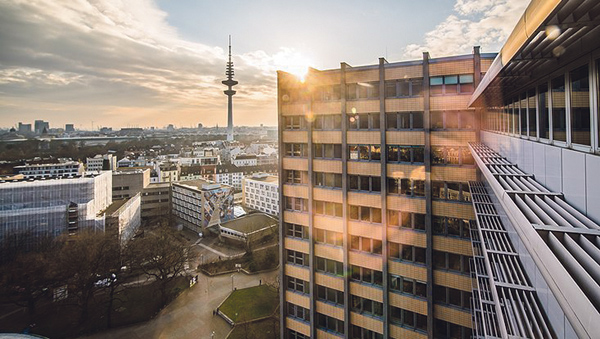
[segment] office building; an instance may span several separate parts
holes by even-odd
[[[114,232],[118,237],[120,243],[124,244],[133,238],[133,237],[141,225],[141,196],[139,192],[131,197],[114,201],[106,210],[104,213],[105,217],[105,227],[108,232]]]
[[[47,133],[49,130],[49,122],[46,122],[42,120],[35,120],[34,123],[34,130],[35,134],[40,134]]]
[[[70,133],[75,132],[74,124],[66,124],[65,127],[65,131],[66,133]]]
[[[246,177],[242,181],[242,185],[243,205],[248,208],[254,209],[271,215],[278,216],[279,214],[279,183],[278,176],[265,173],[259,173]]]
[[[389,63],[382,57],[378,65],[355,67],[342,63],[339,70],[311,70],[304,82],[285,72],[278,73],[278,91],[281,206],[281,282],[281,333],[283,338],[417,338],[595,337],[600,329],[600,274],[600,202],[596,172],[600,171],[598,100],[600,30],[598,24],[600,5],[597,1],[532,0],[499,54],[481,54],[476,47],[472,55],[432,59],[426,52],[420,61]]]
[[[211,228],[217,235],[219,231],[214,226],[233,218],[233,188],[229,186],[211,182],[204,180],[187,181],[172,183],[171,191],[172,213],[178,223],[187,228],[195,232],[206,232]]]
[[[18,128],[17,130],[19,134],[26,135],[32,133],[32,125],[30,124],[24,124],[20,122],[18,124]]]
[[[4,181],[0,183],[0,243],[14,234],[26,234],[31,238],[32,244],[41,237],[55,237],[62,234],[74,234],[82,230],[88,230],[105,231],[105,218],[102,212],[112,203],[111,194],[112,175],[108,172],[101,173],[76,176],[68,178],[58,177]]]
[[[142,192],[150,183],[150,174],[151,170],[148,168],[122,168],[118,171],[112,172],[113,179],[112,180],[112,196],[113,200],[130,198]]]
[[[171,183],[150,183],[143,188],[141,200],[141,212],[142,218],[146,219],[160,216],[162,217],[171,215]]]
[[[83,164],[77,161],[69,161],[62,161],[54,163],[49,163],[27,164],[19,166],[15,166],[14,169],[15,173],[21,174],[26,178],[48,178],[61,176],[65,177],[74,176],[79,176],[84,173],[84,168]]]

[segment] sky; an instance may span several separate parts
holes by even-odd
[[[309,66],[319,69],[339,68],[340,61],[355,65],[375,64],[381,56],[391,62],[422,58],[422,51],[428,51],[432,58],[471,53],[473,46],[480,45],[483,53],[498,52],[530,1],[524,0],[382,0],[364,1],[354,0],[254,1],[162,0],[0,0],[0,126],[7,127],[42,119],[50,122],[50,127],[63,127],[67,123],[73,123],[77,129],[136,127],[161,127],[172,124],[178,127],[227,125],[227,97],[223,94],[228,35],[232,35],[235,79],[239,81],[234,98],[234,124],[276,126],[276,70],[298,72]]]

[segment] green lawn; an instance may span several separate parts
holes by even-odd
[[[237,290],[232,293],[221,306],[219,310],[235,322],[244,322],[263,317],[270,316],[275,310],[278,303],[276,290],[266,285]]]
[[[274,339],[279,338],[279,321],[272,317],[259,321],[250,323],[246,325],[237,325],[226,339],[250,339],[267,338]]]

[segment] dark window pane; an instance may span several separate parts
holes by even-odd
[[[591,142],[590,125],[590,111],[589,88],[589,83],[588,66],[585,65],[570,72],[571,86],[571,128],[572,142],[575,143],[589,146]]]
[[[413,124],[412,128],[415,129],[422,129],[423,127],[423,113],[421,112],[413,112],[412,115],[413,120]]]
[[[564,76],[560,76],[551,80],[552,92],[552,110],[553,132],[553,139],[560,141],[566,141],[566,116],[565,93],[565,80]]]
[[[395,113],[387,113],[386,116],[386,128],[389,129],[397,129],[398,127],[397,114]]]
[[[548,85],[544,83],[538,87],[538,106],[540,110],[540,137],[543,138],[549,139],[549,131],[550,127],[549,127],[548,104]]]

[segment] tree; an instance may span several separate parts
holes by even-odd
[[[153,277],[158,281],[163,304],[167,302],[168,298],[167,288],[170,282],[185,271],[185,265],[188,259],[187,248],[180,242],[176,238],[173,231],[169,228],[161,227],[153,234],[148,234],[144,238],[138,239],[132,244],[138,267],[147,275]]]
[[[101,281],[120,268],[119,256],[120,250],[120,246],[118,240],[112,235],[103,233],[83,232],[78,234],[75,238],[69,238],[69,241],[61,249],[58,260],[60,272],[68,284],[69,288],[73,291],[81,311],[79,322],[82,323],[87,320],[88,314],[89,304],[98,286],[97,282]]]

